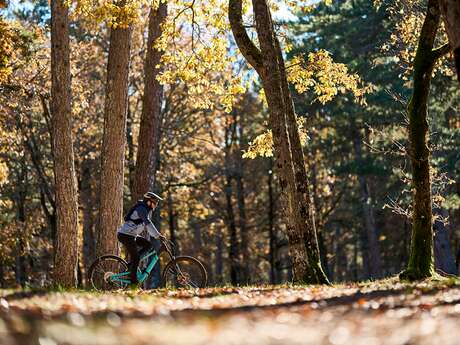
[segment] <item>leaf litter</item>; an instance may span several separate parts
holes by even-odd
[[[328,344],[378,345],[383,344],[398,345],[443,343],[443,345],[457,344],[460,337],[460,284],[455,280],[429,281],[411,284],[399,282],[396,278],[376,282],[333,286],[274,286],[222,287],[191,290],[179,290],[121,291],[102,293],[87,291],[54,292],[36,291],[0,290],[0,345],[72,345],[159,344],[186,345],[211,344],[234,345],[288,344],[317,345]]]

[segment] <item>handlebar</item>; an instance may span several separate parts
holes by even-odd
[[[167,252],[169,252],[173,257],[175,254],[175,247],[174,243],[170,240],[163,236],[162,237],[161,235],[160,240],[162,244],[165,248]]]

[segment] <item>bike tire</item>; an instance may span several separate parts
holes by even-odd
[[[128,284],[119,283],[117,284],[112,283],[112,284],[107,283],[106,276],[111,273],[121,273],[128,270],[128,265],[126,261],[119,257],[115,255],[104,255],[97,258],[91,265],[88,271],[87,281],[94,290],[101,291],[113,290],[122,289],[126,288]],[[112,264],[116,264],[120,265],[121,269],[115,269],[110,271],[104,272],[100,270],[98,272],[98,267],[103,265],[108,262],[112,262]],[[102,277],[96,276],[100,273],[104,274]]]
[[[199,260],[193,257],[187,256],[179,256],[167,263],[164,269],[162,275],[161,287],[166,288],[174,287],[177,288],[203,288],[207,286],[207,273],[205,268]],[[180,277],[177,273],[178,269],[177,266],[181,272]],[[193,280],[190,276],[191,275],[190,271],[194,274]],[[171,280],[172,276],[176,279]],[[191,266],[192,270],[189,270]]]

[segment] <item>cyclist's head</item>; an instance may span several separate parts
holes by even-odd
[[[157,204],[158,206],[159,201],[163,200],[160,196],[152,192],[148,192],[144,194],[143,199],[146,204],[152,209],[156,208]]]

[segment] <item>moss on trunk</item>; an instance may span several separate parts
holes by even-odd
[[[410,256],[407,269],[400,274],[400,279],[415,280],[434,276],[433,234],[432,221],[432,209],[430,171],[430,151],[428,145],[428,135],[427,106],[433,69],[436,61],[441,55],[440,49],[433,50],[433,46],[440,20],[438,0],[429,0],[428,4],[427,13],[422,28],[415,57],[413,73],[414,80],[412,95],[408,105],[410,154],[412,169],[412,185],[414,190],[412,224],[412,234]]]

